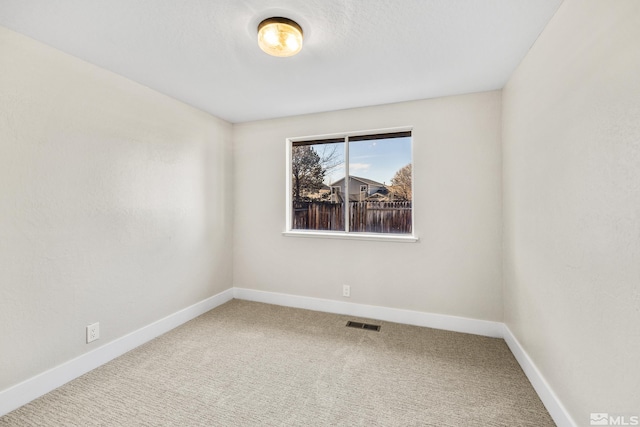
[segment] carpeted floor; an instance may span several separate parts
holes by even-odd
[[[344,327],[347,321],[363,319],[237,300],[233,300],[79,378],[1,418],[0,426],[407,426],[509,426],[545,427],[555,425],[503,340],[378,321],[368,321],[383,326],[379,332]]]

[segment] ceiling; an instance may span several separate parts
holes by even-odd
[[[239,122],[491,90],[502,88],[563,0],[158,0],[1,0],[0,5],[0,25],[13,30],[116,73],[231,122]],[[263,19],[272,16],[285,16],[298,22],[305,32],[303,52],[291,58],[269,57],[257,45],[257,25]]]

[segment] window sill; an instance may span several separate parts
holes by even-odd
[[[288,231],[281,233],[286,237],[320,238],[336,239],[355,240],[381,241],[390,242],[394,242],[413,243],[418,242],[419,238],[412,235],[388,234],[358,233],[328,232],[316,231],[303,231],[297,230],[295,231]]]

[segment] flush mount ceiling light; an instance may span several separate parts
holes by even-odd
[[[263,51],[270,55],[280,57],[286,57],[295,55],[302,49],[303,33],[301,27],[295,22],[289,19],[281,17],[273,17],[263,20],[258,26],[258,44]]]

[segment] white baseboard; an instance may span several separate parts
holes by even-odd
[[[129,351],[226,302],[233,298],[233,289],[229,289],[218,294],[199,302],[113,341],[18,384],[0,392],[0,417],[37,398],[90,371]]]
[[[233,298],[285,306],[346,315],[382,320],[392,322],[440,329],[491,337],[502,338],[503,334],[503,324],[499,322],[480,320],[454,316],[375,306],[332,300],[269,292],[235,287]]]
[[[526,352],[507,326],[503,323],[452,316],[323,299],[239,288],[231,288],[157,321],[140,329],[7,389],[0,392],[0,417],[37,398],[182,324],[234,298],[285,306],[367,318],[473,334],[504,339],[556,424],[560,427],[575,427],[576,424]]]
[[[558,427],[574,427],[577,425],[573,419],[531,359],[519,342],[515,337],[506,324],[503,324],[503,337],[508,346],[535,390],[549,413]]]
[[[560,427],[576,427],[575,423],[556,395],[507,326],[503,323],[452,316],[376,306],[270,292],[234,287],[234,298],[271,304],[367,318],[454,331],[504,339],[556,424]]]

